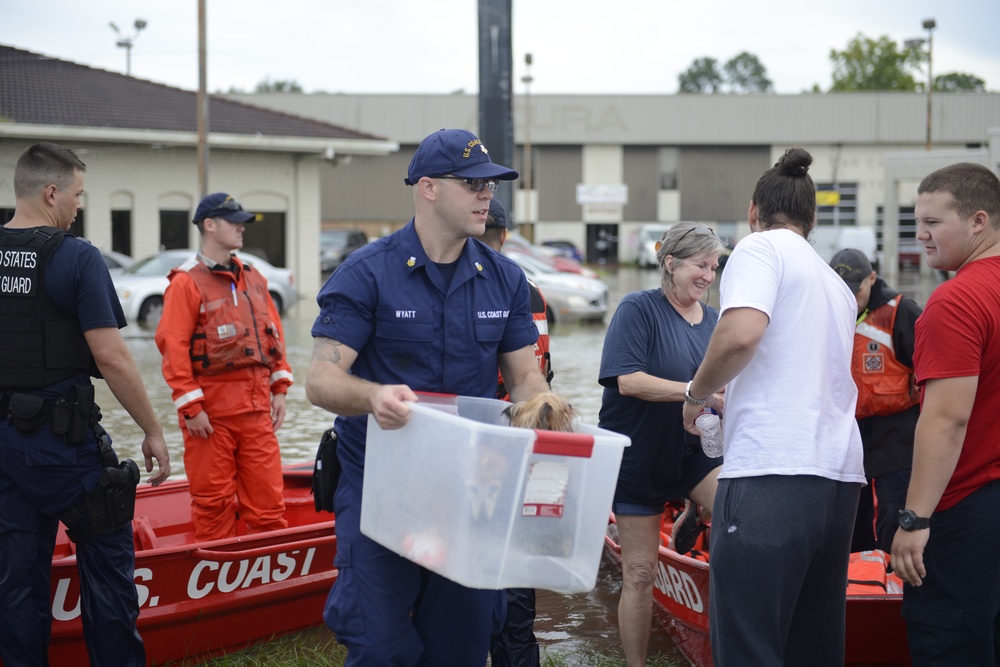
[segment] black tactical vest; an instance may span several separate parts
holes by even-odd
[[[94,368],[91,354],[78,321],[68,317],[51,302],[44,288],[45,267],[68,233],[50,226],[13,231],[0,230],[0,391],[6,392],[22,390],[41,389],[70,378],[83,371],[93,374]]]

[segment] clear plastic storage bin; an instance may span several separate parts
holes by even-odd
[[[590,591],[595,585],[623,449],[631,443],[628,437],[578,423],[573,434],[512,428],[502,413],[510,404],[503,401],[465,397],[422,395],[420,403],[411,404],[411,416],[405,428],[383,431],[369,415],[360,531],[383,546],[439,574],[468,587],[494,589],[518,587],[546,589],[566,593]]]

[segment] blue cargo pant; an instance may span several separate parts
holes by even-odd
[[[47,650],[51,631],[51,567],[59,515],[79,502],[87,492],[96,487],[102,470],[97,442],[92,430],[83,444],[69,446],[46,425],[30,437],[20,433],[6,420],[0,420],[0,659],[8,666],[48,666]],[[81,610],[85,639],[92,665],[145,666],[145,649],[135,626],[139,611],[134,578],[134,545],[130,524],[113,532],[94,536],[78,544],[76,553],[81,592]]]
[[[349,652],[344,667],[475,667],[486,663],[491,633],[502,625],[507,602],[503,591],[471,589],[439,576],[379,545],[360,533],[361,483],[345,474],[340,480],[335,497],[337,552],[334,563],[339,572],[328,597],[324,611],[324,621]]]

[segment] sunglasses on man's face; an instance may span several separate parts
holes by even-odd
[[[436,177],[442,179],[460,181],[464,181],[472,192],[481,192],[488,187],[491,192],[495,192],[500,182],[495,179],[473,178],[467,178],[456,176],[447,175]]]

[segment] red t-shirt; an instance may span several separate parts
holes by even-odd
[[[923,313],[916,323],[914,362],[915,375],[919,386],[932,379],[978,376],[978,386],[962,450],[955,470],[936,509],[940,511],[948,509],[987,483],[1000,478],[1000,434],[995,423],[1000,412],[1000,256],[972,261],[933,292]]]

